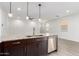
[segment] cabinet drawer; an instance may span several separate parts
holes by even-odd
[[[19,40],[15,41],[9,41],[3,42],[5,48],[8,47],[13,47],[20,46],[24,46],[25,42],[25,40]]]

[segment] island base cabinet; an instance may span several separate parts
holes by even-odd
[[[39,38],[35,39],[33,41],[31,40],[28,41],[30,42],[26,45],[28,45],[27,50],[27,56],[43,56],[48,54],[47,49],[48,51],[48,44],[47,40],[48,42],[47,38]]]
[[[2,44],[0,42],[0,56],[4,55],[2,53]]]
[[[38,48],[35,47],[37,46],[31,45],[28,47],[27,46],[27,50],[26,54],[27,52],[26,56],[38,56]]]
[[[4,56],[44,56],[48,54],[48,40],[46,36],[46,38],[44,37],[40,38],[35,38],[25,39],[14,41],[7,41],[3,42],[3,50]]]
[[[25,54],[23,47],[16,47],[18,48],[15,47],[13,48],[5,48],[4,51],[4,56],[24,56]]]
[[[16,40],[18,41],[11,41],[3,42],[4,49],[3,50],[4,56],[24,56],[25,54],[25,41],[21,40]]]

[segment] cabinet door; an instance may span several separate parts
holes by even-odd
[[[42,41],[42,52],[44,53],[41,54],[46,55],[48,54],[48,37],[44,37]],[[45,52],[43,52],[43,51],[44,51]]]
[[[25,41],[23,40],[20,40],[16,41],[11,41],[2,43],[4,44],[4,55],[7,56],[24,56],[25,54]]]
[[[42,56],[47,55],[48,47],[48,41],[47,37],[42,37],[44,38],[37,39],[39,40],[38,43],[38,50],[39,52],[38,51],[39,56]]]
[[[48,49],[48,45],[47,38],[45,38],[41,37],[43,38],[38,38],[26,40],[27,42],[26,46],[27,44],[26,48],[27,46],[27,55],[30,56],[40,56],[47,55]]]
[[[2,55],[1,48],[1,42],[0,45],[0,57]]]
[[[34,39],[29,39],[27,40],[26,41],[26,46],[27,50],[26,55],[29,56],[37,56],[38,55],[37,44],[36,40]]]

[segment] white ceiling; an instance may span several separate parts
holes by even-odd
[[[79,12],[79,2],[29,2],[29,16],[31,17],[38,18],[38,13],[39,9],[38,8],[38,4],[41,3],[42,4],[41,11],[41,18],[44,19],[48,20],[51,19],[56,19],[57,18],[56,15],[60,17],[61,17],[72,14],[77,13]],[[12,11],[14,15],[13,19],[14,18],[15,18],[19,16],[20,17],[23,19],[25,19],[25,17],[27,14],[27,3],[25,2],[13,2],[12,5]],[[9,11],[9,2],[0,2],[0,6],[7,14]],[[17,11],[18,6],[19,7],[23,9],[21,11]],[[68,10],[70,10],[70,13],[69,14],[65,11]]]

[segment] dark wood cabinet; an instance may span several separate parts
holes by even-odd
[[[3,56],[3,46],[1,42],[0,45],[0,56]]]
[[[37,41],[34,39],[30,39],[26,40],[26,50],[27,48],[26,52],[27,54],[25,55],[30,56],[37,56],[38,54]]]
[[[1,42],[0,44],[0,57],[1,55]]]
[[[3,51],[5,56],[21,56],[25,55],[25,40],[19,40],[15,41],[11,41],[3,42],[4,50],[5,51]]]
[[[48,41],[47,37],[42,37],[40,38],[36,38],[22,39],[23,40],[19,39],[21,40],[10,41],[6,41],[2,43],[3,45],[4,50],[3,48],[4,57],[5,56],[41,56],[49,54],[48,53]]]
[[[27,48],[27,55],[30,56],[41,56],[49,54],[48,53],[48,45],[47,36],[46,38],[44,37],[40,38],[38,38],[31,40],[27,40],[31,43],[27,43],[28,47]]]
[[[43,38],[43,41],[41,38],[41,42],[39,46],[38,46],[40,50],[39,51],[41,50],[42,51],[38,53],[41,55],[47,55],[48,53],[48,42],[47,38]]]
[[[1,42],[0,44],[0,54],[1,52]]]

